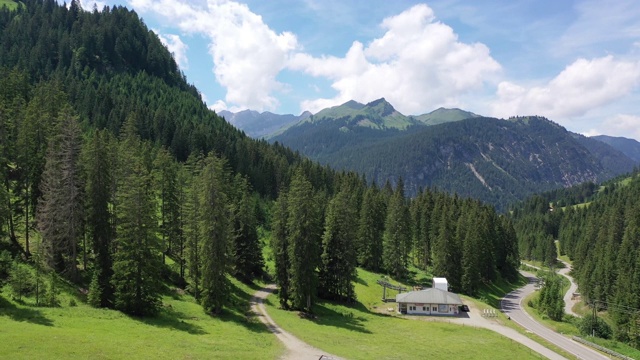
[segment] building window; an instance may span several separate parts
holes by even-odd
[[[426,311],[427,310],[425,305],[424,307],[423,305],[423,311]]]
[[[435,312],[437,312],[437,307],[433,306],[435,307],[432,307],[432,311]]]

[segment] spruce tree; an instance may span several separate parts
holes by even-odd
[[[356,255],[353,240],[356,234],[356,230],[352,225],[353,220],[356,216],[356,209],[350,202],[350,190],[346,189],[339,192],[330,202],[327,210],[324,233],[322,239],[323,250],[319,275],[319,291],[323,297],[344,301],[355,301],[355,295],[353,282],[356,278]]]
[[[306,178],[301,169],[297,169],[293,176],[287,198],[288,206],[287,232],[288,236],[288,255],[290,263],[289,273],[290,277],[290,291],[293,308],[310,312],[317,289],[317,274],[316,270],[319,264],[321,235],[321,211],[318,207],[317,199],[310,182]]]
[[[157,235],[157,219],[152,176],[141,155],[141,143],[136,134],[134,124],[131,117],[125,125],[119,153],[120,177],[116,193],[117,211],[117,222],[116,251],[114,255],[112,283],[114,290],[114,307],[128,314],[139,316],[154,315],[159,309],[161,302],[162,279],[161,275],[162,261],[160,240]]]
[[[289,305],[290,295],[290,277],[289,273],[291,264],[289,258],[288,247],[288,215],[287,192],[283,190],[278,197],[273,207],[273,218],[271,238],[271,247],[274,253],[276,282],[279,287],[278,294],[281,308],[287,309]]]
[[[264,264],[262,256],[262,250],[257,231],[256,208],[255,198],[251,195],[250,186],[246,178],[236,174],[234,181],[234,194],[232,203],[233,243],[232,255],[233,261],[233,271],[235,276],[245,281],[251,281],[262,273]]]
[[[227,276],[230,265],[231,231],[230,214],[228,202],[229,190],[225,187],[229,182],[224,161],[210,154],[205,161],[205,166],[200,175],[201,197],[200,202],[201,206],[201,233],[202,243],[201,247],[202,275],[202,293],[201,302],[205,310],[210,313],[219,314],[222,310],[227,298],[229,286]]]
[[[375,183],[365,192],[359,216],[357,237],[358,263],[363,267],[372,271],[379,271],[382,267],[383,237],[384,231],[384,225],[386,217],[386,206],[378,188]]]
[[[403,278],[406,273],[408,259],[409,245],[411,241],[410,215],[406,205],[402,187],[400,183],[391,197],[388,206],[383,239],[383,263],[386,270],[397,278]]]
[[[81,143],[80,130],[76,117],[71,114],[71,108],[66,108],[63,112],[55,135],[49,144],[46,163],[41,186],[42,197],[38,205],[37,220],[43,243],[45,261],[50,268],[64,274],[73,281],[78,280],[77,257],[78,244],[83,237],[84,201],[84,186],[82,180],[80,168],[80,153]]]
[[[189,290],[198,302],[201,298],[202,280],[202,236],[200,216],[201,216],[201,187],[199,181],[199,175],[204,165],[204,160],[201,154],[191,154],[188,159],[183,169],[185,189],[184,202],[183,231],[185,239],[184,243],[185,278]]]
[[[87,233],[90,238],[94,257],[94,263],[92,279],[89,291],[88,300],[91,305],[98,307],[113,307],[113,289],[111,282],[113,271],[112,245],[114,236],[113,221],[113,215],[110,209],[110,205],[113,201],[112,184],[114,162],[110,160],[112,152],[116,149],[112,146],[113,142],[109,133],[105,131],[97,131],[91,137],[85,148],[85,168],[87,181],[86,186],[87,212]]]
[[[462,268],[461,291],[468,295],[472,296],[476,295],[479,287],[481,278],[479,248],[481,246],[480,235],[475,225],[475,219],[477,219],[478,211],[470,211],[459,219],[458,226],[458,233],[463,234],[461,239],[462,247]]]
[[[179,173],[179,165],[172,157],[166,149],[161,149],[157,154],[154,163],[154,178],[160,204],[160,224],[163,247],[163,262],[166,262],[165,257],[174,255],[173,251],[174,245],[178,243],[181,236],[181,229],[180,222],[182,205],[180,202]]]

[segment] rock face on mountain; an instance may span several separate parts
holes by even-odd
[[[420,188],[435,187],[467,197],[473,197],[493,204],[503,210],[511,203],[534,193],[573,185],[587,181],[601,181],[632,170],[634,161],[606,144],[570,132],[549,120],[539,117],[517,117],[506,120],[482,117],[469,113],[439,120],[432,116],[429,121],[441,124],[428,126],[413,117],[407,119],[406,125],[394,127],[386,125],[381,114],[394,114],[395,119],[402,119],[381,102],[360,107],[349,104],[351,110],[339,112],[333,108],[320,117],[321,112],[298,124],[272,139],[301,152],[311,158],[338,168],[358,171],[380,184],[389,180],[393,183],[402,177],[409,195],[417,193]],[[376,117],[361,116],[366,109],[377,109]],[[348,103],[337,108],[343,111]]]

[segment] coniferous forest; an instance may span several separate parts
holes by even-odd
[[[24,263],[88,289],[87,301],[94,306],[112,308],[138,316],[153,316],[161,306],[161,294],[167,283],[190,291],[208,314],[220,314],[229,300],[229,276],[248,282],[265,276],[263,250],[267,246],[273,256],[282,307],[310,311],[317,298],[348,302],[355,301],[354,284],[357,266],[403,278],[412,265],[448,278],[453,291],[474,295],[483,284],[516,277],[519,258],[515,232],[510,220],[479,202],[425,189],[412,199],[406,197],[402,181],[381,188],[354,173],[338,172],[309,161],[280,145],[250,139],[207,108],[196,89],[188,82],[156,35],[146,27],[136,13],[120,6],[84,12],[74,0],[67,8],[53,0],[27,0],[14,11],[0,8],[0,250],[3,259],[2,282],[25,279]]]
[[[556,261],[555,238],[559,243],[560,253],[569,257],[573,264],[572,274],[578,284],[583,300],[600,311],[607,310],[613,323],[612,336],[617,340],[629,343],[636,348],[640,347],[640,333],[638,328],[640,320],[640,234],[638,230],[640,209],[637,200],[640,196],[640,178],[636,171],[627,177],[617,178],[598,187],[588,183],[568,190],[534,196],[513,210],[514,222],[518,235],[521,258],[541,261],[549,265],[554,265]]]

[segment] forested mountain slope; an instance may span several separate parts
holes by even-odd
[[[607,310],[613,323],[613,335],[617,340],[626,342],[640,349],[640,252],[640,207],[637,200],[640,196],[640,175],[636,171],[627,177],[605,183],[596,191],[596,186],[580,187],[557,192],[554,196],[535,196],[517,207],[513,214],[518,237],[521,256],[526,259],[534,259],[550,264],[555,263],[556,252],[553,239],[559,239],[561,254],[569,256],[573,263],[573,275],[577,282],[584,301],[591,304],[596,302],[600,311]],[[570,199],[583,198],[589,202],[573,206],[559,207],[560,202],[571,203]]]
[[[357,171],[380,183],[389,179],[393,182],[402,176],[409,194],[415,194],[419,189],[432,186],[463,196],[469,196],[491,203],[504,210],[509,203],[520,200],[533,193],[576,184],[587,181],[601,181],[632,169],[635,163],[621,153],[608,146],[569,132],[560,126],[544,118],[538,117],[520,117],[504,120],[481,117],[474,118],[430,126],[413,126],[404,131],[391,130],[381,131],[351,127],[346,130],[334,121],[293,127],[275,139],[319,161],[336,167]]]
[[[432,269],[441,276],[447,276],[455,290],[473,295],[481,284],[517,276],[518,258],[515,235],[510,221],[477,201],[428,190],[409,201],[401,181],[383,188],[368,184],[357,173],[337,172],[306,159],[280,145],[250,139],[207,108],[194,87],[188,84],[167,49],[134,12],[122,7],[106,7],[101,11],[84,12],[75,0],[67,7],[54,0],[25,0],[17,10],[0,9],[0,160],[0,287],[9,279],[12,292],[28,304],[55,306],[55,279],[61,277],[78,287],[89,290],[85,300],[93,306],[111,308],[138,316],[151,316],[162,310],[161,295],[168,285],[189,291],[208,314],[221,314],[231,297],[229,276],[249,283],[264,274],[263,246],[270,246],[274,258],[283,306],[311,312],[318,297],[352,303],[356,265],[404,276],[411,265]],[[40,291],[12,285],[25,279],[42,284],[45,273],[50,296],[45,302]],[[369,107],[397,118],[392,107],[378,101]],[[30,280],[25,261],[39,277]]]
[[[623,137],[615,137],[604,135],[599,135],[597,136],[593,136],[592,138],[607,144],[628,156],[630,158],[640,164],[640,143],[636,140]]]

